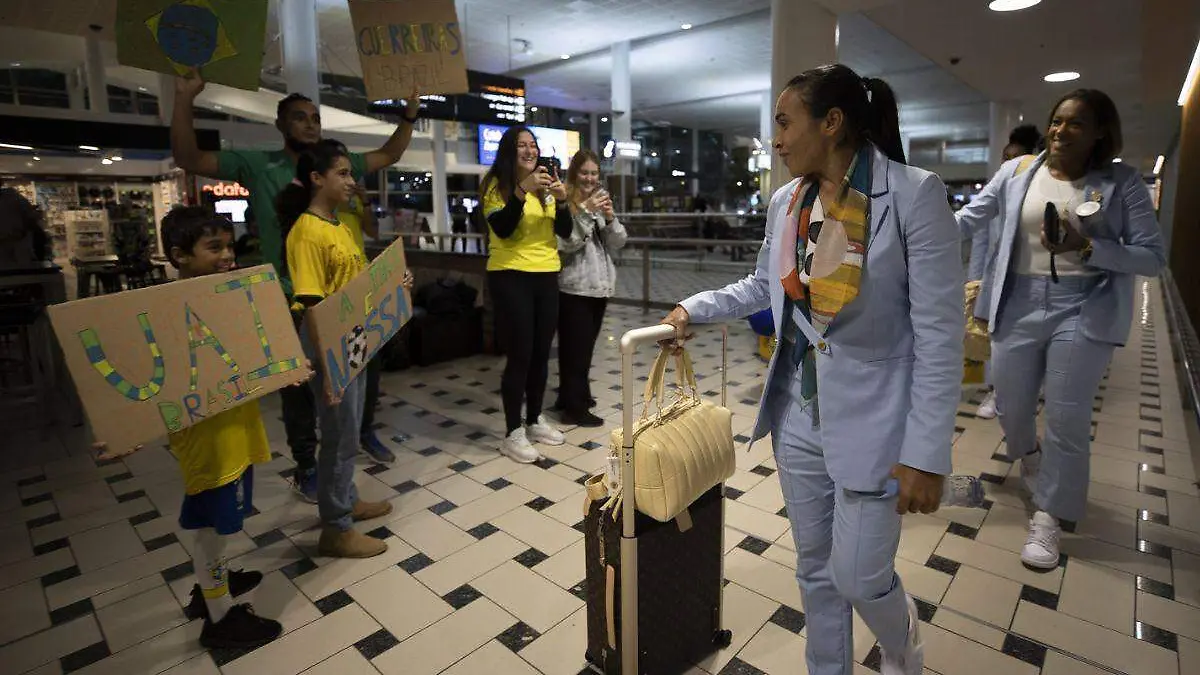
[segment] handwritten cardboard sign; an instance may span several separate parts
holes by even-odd
[[[458,20],[454,0],[349,0],[349,7],[368,100],[404,99],[410,96],[414,87],[422,94],[455,94],[469,92],[466,68],[465,38]]]
[[[307,310],[305,323],[319,355],[314,366],[322,369],[327,396],[339,397],[348,384],[365,368],[367,363],[400,329],[411,317],[411,298],[402,283],[406,266],[402,239],[398,239],[371,262],[366,269],[338,291]]]
[[[205,80],[252,91],[259,90],[269,0],[117,0],[116,37],[119,64],[175,75],[185,75],[192,68],[198,68]]]
[[[96,439],[106,442],[110,448],[130,448],[193,425],[216,414],[305,379],[304,355],[273,266],[265,265],[223,274],[198,277],[153,287],[49,306],[49,316]]]

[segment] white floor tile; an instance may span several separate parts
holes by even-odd
[[[98,610],[96,615],[111,651],[118,652],[187,622],[181,607],[175,601],[175,597],[167,587],[161,586]]]
[[[302,675],[378,675],[378,672],[356,648],[351,647],[342,651],[331,657],[304,671]]]
[[[28,671],[101,641],[102,635],[93,616],[86,616],[54,627],[0,648],[0,675],[17,675]]]
[[[50,627],[51,623],[41,582],[34,580],[0,591],[0,644],[6,644]]]
[[[453,608],[438,596],[401,569],[393,566],[345,589],[348,594],[400,641],[405,640],[453,612]]]
[[[581,609],[530,644],[520,652],[521,657],[545,675],[578,675],[585,665],[583,656],[587,647],[587,634],[586,609]]]
[[[147,551],[140,537],[128,521],[120,521],[75,535],[68,538],[80,570],[85,573],[93,571],[117,562],[143,554]]]
[[[555,554],[581,539],[583,535],[578,531],[527,507],[519,507],[492,520],[492,524],[516,538],[548,555]]]
[[[284,636],[265,646],[224,666],[221,670],[224,675],[292,675],[303,671],[338,653],[379,630],[380,626],[359,606],[352,604],[334,612]]]
[[[439,673],[493,639],[515,623],[516,619],[487,598],[480,598],[373,660],[373,665],[384,675],[432,675]]]
[[[581,600],[517,562],[510,560],[472,582],[473,586],[510,613],[540,633],[544,633],[584,605]]]
[[[457,588],[492,570],[526,550],[527,545],[502,532],[497,532],[478,542],[418,572],[414,576],[441,597]]]
[[[390,567],[414,555],[417,551],[397,537],[389,537],[386,541],[388,545],[387,551],[375,557],[363,559],[335,559],[318,557],[313,559],[320,567],[297,578],[295,583],[309,599],[315,601]]]
[[[396,535],[433,560],[439,560],[475,543],[476,539],[438,515],[426,510],[423,510],[389,524],[389,529]]]

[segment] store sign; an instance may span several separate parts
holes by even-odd
[[[613,157],[635,159],[640,158],[642,153],[642,146],[640,141],[616,141],[610,140],[605,146],[603,150],[603,157],[606,159],[612,159]]]
[[[204,276],[126,292],[49,306],[50,320],[96,439],[106,442],[115,452],[182,430],[219,413],[306,379],[305,361],[284,295],[273,267],[265,265],[223,274]]]
[[[418,3],[410,0],[349,0],[349,7],[368,100],[407,98],[413,90],[428,94],[456,94],[468,91],[465,43],[453,0],[424,0]]]
[[[331,400],[338,400],[349,383],[365,369],[366,365],[379,349],[389,341],[412,316],[410,295],[401,282],[407,269],[402,236],[376,257],[367,268],[342,288],[307,310],[305,323],[316,346],[318,355],[315,366],[322,369],[326,395]]]
[[[528,127],[536,138],[541,156],[555,156],[564,168],[569,166],[571,160],[580,148],[581,138],[578,131],[539,127]],[[500,140],[509,127],[494,125],[479,125],[478,132],[479,154],[479,164],[489,166],[494,163]]]
[[[525,83],[522,79],[467,70],[468,93],[457,95],[422,95],[421,100],[421,116],[425,118],[474,123],[504,125],[523,124],[526,118]],[[372,98],[371,110],[396,113],[404,109],[405,104],[402,98],[390,98],[379,100]]]
[[[250,196],[250,191],[236,182],[230,183],[225,182],[215,183],[207,183],[201,186],[201,192],[210,193],[214,196],[222,198],[245,198]]]

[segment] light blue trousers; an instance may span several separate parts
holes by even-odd
[[[1038,508],[1058,518],[1076,522],[1085,515],[1090,465],[1090,442],[1093,401],[1116,346],[1088,339],[1077,327],[1082,305],[1099,280],[1095,277],[1062,276],[1057,284],[1048,277],[1017,276],[1005,299],[993,339],[993,373],[1000,422],[1006,437],[1008,457],[1015,460],[1035,450],[1038,444],[1036,422],[1039,391],[1044,388],[1046,431],[1041,443],[1042,459],[1033,499]]]
[[[307,326],[303,324],[299,330],[303,350],[307,358],[313,363],[316,374],[310,382],[315,396],[320,435],[317,457],[318,507],[320,519],[324,525],[336,527],[344,531],[353,527],[351,513],[358,498],[357,488],[352,480],[358,451],[366,385],[365,371],[360,373],[347,386],[338,405],[328,406],[324,388],[323,360],[310,339]]]
[[[907,641],[908,617],[906,595],[893,567],[901,531],[895,496],[884,493],[884,485],[876,494],[839,489],[827,471],[819,432],[808,409],[801,402],[799,377],[788,377],[796,372],[783,343],[772,394],[773,448],[797,553],[797,576],[806,614],[808,672],[812,675],[852,675],[853,669],[852,609],[857,610],[887,652],[902,653]]]

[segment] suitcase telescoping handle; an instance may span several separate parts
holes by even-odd
[[[634,356],[641,345],[657,343],[675,337],[675,328],[669,325],[657,325],[630,330],[623,335],[620,341],[622,360],[621,376],[623,440],[621,452],[620,473],[622,499],[621,514],[622,519],[621,560],[621,675],[638,675],[638,567],[636,533],[636,505],[635,474],[633,458],[634,436]],[[726,406],[727,370],[727,327],[722,324],[721,405]]]

